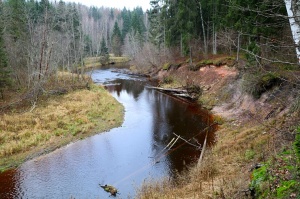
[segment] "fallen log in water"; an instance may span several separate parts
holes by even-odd
[[[187,93],[187,90],[185,89],[180,89],[168,88],[154,87],[149,86],[146,88],[153,89],[161,91],[169,92],[182,93]]]
[[[197,100],[198,98],[190,94],[189,93],[186,89],[172,88],[167,88],[155,87],[149,86],[146,88],[153,89],[163,92],[168,93],[169,93],[175,96],[187,98],[193,100]]]

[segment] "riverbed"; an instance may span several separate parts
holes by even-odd
[[[206,132],[204,129],[212,123],[212,119],[208,112],[195,103],[181,98],[176,98],[148,88],[146,86],[155,84],[147,79],[118,72],[110,68],[92,70],[91,77],[95,83],[104,85],[107,89],[125,108],[125,117],[122,126],[70,144],[51,153],[28,161],[18,168],[0,174],[0,198],[109,198],[109,194],[99,187],[99,184],[110,184],[116,187],[119,191],[117,198],[133,198],[136,191],[144,181],[166,177],[173,179],[181,172],[197,161],[200,155],[202,145],[204,141]],[[208,143],[214,143],[214,128],[210,128]],[[168,145],[171,141],[177,139],[177,143]],[[182,139],[189,140],[188,143]]]

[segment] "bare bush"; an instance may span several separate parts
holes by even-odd
[[[136,66],[137,69],[141,71],[148,71],[152,69],[156,69],[163,65],[165,63],[174,61],[174,58],[170,49],[159,49],[154,45],[148,42],[147,42],[142,45],[138,46],[136,45],[132,45],[137,46],[130,51],[126,50],[130,48],[129,42],[127,46],[125,43],[125,47],[126,51],[130,53],[128,54],[131,58],[132,59],[131,63]]]

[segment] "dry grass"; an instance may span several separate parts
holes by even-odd
[[[218,141],[214,147],[205,153],[205,157],[201,163],[193,167],[186,173],[180,176],[178,181],[175,183],[167,180],[163,180],[158,182],[149,182],[144,184],[140,190],[137,198],[163,198],[167,199],[180,198],[202,199],[209,198],[248,198],[243,191],[248,189],[250,174],[248,165],[256,163],[262,160],[269,151],[273,150],[273,145],[271,144],[271,135],[265,132],[266,129],[258,125],[252,126],[250,124],[237,129],[227,122],[218,133]]]
[[[89,58],[85,58],[84,61],[85,68],[94,68],[99,67],[103,64],[100,63],[100,57],[87,57]]]
[[[100,62],[100,57],[87,57],[89,58],[85,58],[84,61],[85,68],[95,68],[100,67],[103,65]],[[109,63],[125,63],[130,61],[128,57],[116,57],[112,55],[110,55],[109,59]]]
[[[30,156],[36,156],[33,154],[40,154],[47,150],[51,150],[75,140],[81,139],[97,132],[101,132],[120,125],[123,120],[123,113],[122,106],[101,86],[92,85],[91,90],[77,90],[61,96],[54,96],[39,102],[35,109],[31,112],[17,113],[12,112],[0,115],[0,170],[6,167],[14,166],[23,161]]]
[[[179,198],[195,199],[218,198],[251,198],[245,194],[249,187],[251,172],[250,173],[251,165],[265,161],[272,154],[276,151],[274,130],[270,129],[265,126],[272,126],[272,124],[261,125],[260,120],[251,119],[247,114],[240,111],[227,120],[223,119],[224,117],[216,117],[216,120],[223,124],[217,132],[216,137],[217,141],[213,147],[207,151],[200,165],[196,165],[189,169],[187,173],[181,175],[176,183],[166,180],[145,183],[140,190],[137,198],[164,198],[168,199]],[[187,80],[183,78],[187,77],[195,83],[209,88],[200,99],[204,106],[224,105],[233,100],[233,106],[229,111],[239,106],[234,100],[234,90],[227,88],[230,81],[234,80],[236,72],[230,68],[226,68],[207,68],[204,70],[196,73],[186,72],[183,68],[179,69],[177,73],[171,75],[176,79]],[[257,116],[263,116],[263,112],[257,112]]]
[[[130,61],[128,57],[120,57],[110,56],[109,59],[110,62],[121,63],[127,62]]]

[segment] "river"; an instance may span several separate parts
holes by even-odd
[[[204,129],[211,121],[211,116],[196,104],[188,101],[170,96],[146,87],[150,83],[147,79],[114,72],[110,68],[94,70],[91,75],[95,83],[106,85],[107,90],[125,107],[125,115],[124,122],[121,127],[72,143],[49,154],[38,157],[25,163],[18,168],[0,174],[0,199],[13,198],[47,199],[70,198],[82,199],[87,198],[110,198],[108,193],[99,187],[99,184],[112,184],[120,191],[116,198],[133,198],[137,190],[144,181],[166,177],[174,178],[179,173],[198,160],[201,150],[196,147],[203,143],[205,135]],[[185,139],[196,137],[191,140],[191,145],[180,139],[176,143],[170,150],[163,150],[172,139],[176,138],[175,133]],[[213,128],[207,142],[212,143],[214,139]]]

